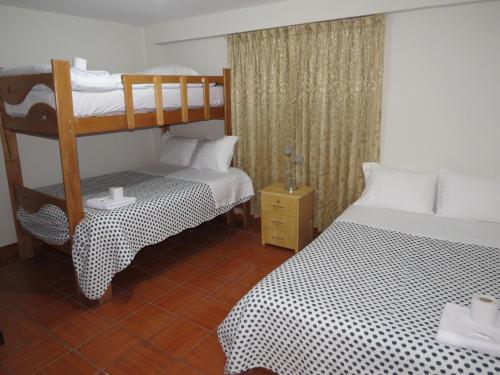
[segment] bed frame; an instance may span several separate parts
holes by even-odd
[[[231,116],[231,92],[230,69],[224,69],[222,76],[179,76],[123,74],[122,79],[125,103],[125,114],[88,117],[74,117],[72,91],[69,61],[52,60],[52,73],[0,77],[0,132],[2,141],[11,201],[18,241],[19,252],[21,259],[33,257],[33,239],[30,234],[23,230],[16,218],[16,212],[20,206],[32,213],[47,203],[60,207],[67,215],[71,240],[65,245],[55,247],[71,255],[71,245],[77,224],[84,218],[76,137],[82,135],[99,134],[120,131],[128,131],[161,126],[164,132],[170,125],[217,119],[224,119],[225,135],[232,135]],[[16,134],[21,133],[58,139],[59,144],[65,195],[65,199],[60,199],[23,186],[23,181]],[[33,87],[42,83],[54,91],[56,108],[40,103],[33,105],[24,118],[10,117],[5,110],[5,103],[13,105],[21,103]],[[134,113],[132,86],[137,84],[152,84],[154,88],[156,111],[147,113]],[[179,83],[181,91],[181,109],[163,110],[162,86],[165,83]],[[188,83],[203,83],[203,108],[188,108]],[[224,107],[210,107],[210,84],[224,85]],[[249,202],[241,205],[244,227],[249,222],[250,216]],[[227,216],[228,221],[232,221],[233,215],[231,211]]]

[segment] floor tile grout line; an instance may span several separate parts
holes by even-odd
[[[109,322],[111,322],[108,317],[102,315],[97,311],[94,310],[94,307],[90,308],[73,297],[78,294],[76,293],[56,301],[53,303],[61,302],[59,300],[70,299],[77,303],[81,306],[87,310],[91,310],[102,318]],[[192,288],[196,291],[200,292],[206,296],[223,303],[226,303],[223,301],[217,300],[217,298],[214,298],[214,295],[227,285],[232,282],[239,282],[239,279],[230,279],[226,277],[227,281],[222,285],[213,291],[213,293],[209,294],[199,290]],[[51,330],[54,330],[61,326],[70,322],[78,317],[74,317],[64,321],[60,324],[52,328]],[[166,292],[166,293],[148,301],[154,302],[167,295],[170,292]],[[41,309],[28,315],[30,318],[42,309],[50,307],[51,303]],[[181,284],[168,280],[177,286],[186,287],[185,284]],[[133,294],[127,287],[123,291]],[[123,320],[130,316],[135,310],[133,312],[120,320]],[[139,296],[147,300],[149,298],[144,298],[139,292]]]
[[[142,342],[150,344],[150,338],[165,328],[168,323],[163,323],[151,334],[145,337],[138,336],[128,329],[119,324],[147,306],[153,306],[169,313],[174,320],[179,319],[186,320],[207,332],[201,339],[194,343],[178,361],[193,369],[184,359],[201,341],[212,335],[216,335],[217,327],[210,329],[190,319],[185,315],[197,304],[195,302],[176,314],[154,303],[167,296],[169,292],[161,293],[151,298],[133,290],[130,286],[121,290],[132,295],[137,294],[145,303],[131,310],[130,313],[116,320],[108,317],[95,310],[95,306],[91,306],[84,303],[77,298],[77,293],[68,293],[56,287],[57,284],[70,277],[69,275],[49,282],[44,282],[50,289],[62,294],[60,300],[71,300],[75,302],[86,310],[91,311],[111,325],[73,348],[64,342],[64,347],[71,347],[68,351],[77,353],[88,362],[88,357],[83,356],[77,349],[89,341],[110,329],[117,326],[136,337]],[[216,262],[210,266],[204,267],[196,262],[189,262],[189,258],[180,260],[165,251],[157,253],[151,252],[134,266],[144,263],[158,257],[170,259],[179,264],[186,264],[197,270],[221,277],[226,280],[215,288],[211,289],[209,293],[185,284],[194,276],[189,277],[188,280],[180,283],[159,275],[162,271],[153,273],[141,270],[153,278],[157,277],[167,281],[173,285],[172,290],[179,287],[184,287],[197,292],[201,292],[202,300],[208,300],[216,302],[228,307],[234,304],[223,301],[216,296],[223,288],[232,283],[241,283],[246,286],[251,287],[249,283],[242,282],[240,278],[224,276],[210,269],[225,259],[236,261],[245,264],[261,264],[255,258],[247,261],[241,261],[236,254],[231,255],[232,251],[224,254],[210,255]],[[229,230],[233,232],[217,244],[215,236],[210,236],[214,241],[206,245],[201,246],[181,240],[176,243],[172,239],[173,249],[181,245],[195,250],[196,254],[209,254],[209,249],[216,246],[228,240],[227,248],[245,246],[251,249],[259,250],[260,246],[246,246],[244,238],[233,239],[237,236],[248,233],[248,238],[254,239],[258,237],[256,233],[243,230],[233,227],[229,228],[217,223],[209,223],[207,226]],[[48,334],[60,340],[52,331],[76,318],[76,316],[54,327]],[[202,230],[199,236],[206,236],[211,230]],[[53,256],[56,261],[63,262],[60,258]],[[267,263],[270,267],[275,265],[268,263],[279,263],[279,261]],[[33,271],[29,273],[40,279]],[[32,312],[29,317],[36,314]],[[48,253],[52,256],[52,252]]]
[[[154,348],[160,351],[170,358],[175,362],[181,362],[193,370],[197,372],[199,372],[199,371],[193,368],[190,364],[185,362],[182,358],[177,358],[167,351],[155,345],[150,341],[146,339],[145,343]],[[194,346],[189,349],[187,353],[190,353],[196,344]],[[164,370],[166,371],[162,371],[161,374],[165,374],[167,369]],[[204,337],[208,337],[209,334]]]
[[[212,297],[223,288],[232,282],[239,282],[239,279],[232,279],[225,277],[226,281],[225,283],[215,290],[214,290],[212,294],[208,294],[195,288],[191,288],[187,287],[189,289],[193,289],[213,299],[218,300]],[[66,297],[61,299],[71,299],[77,303],[84,308],[92,311],[96,314],[108,321],[112,322],[105,316],[94,310],[95,306],[90,308],[73,297],[80,294],[76,293],[71,296]],[[52,330],[53,330],[63,325],[68,323],[78,317],[75,317],[70,319],[63,322],[57,326],[53,327]],[[169,281],[176,285],[176,287],[186,287],[185,285],[187,281],[181,284],[171,280],[165,279]],[[151,302],[157,301],[167,295],[170,292],[166,292],[163,296],[159,296],[150,301]],[[119,294],[123,292],[127,292],[133,294],[128,288],[124,288]],[[125,319],[132,315],[136,311],[135,309],[132,313],[119,320],[120,321]],[[139,296],[147,301],[147,298],[144,298],[139,292]],[[211,272],[209,273],[219,276],[218,274]],[[48,305],[43,308],[48,308],[51,304]],[[225,301],[218,301],[223,303]],[[29,316],[36,314],[34,313]],[[141,307],[137,309],[138,311]],[[53,302],[57,303],[58,301]]]
[[[216,273],[211,271],[208,269],[203,269],[195,265],[184,262],[178,262],[182,264],[187,264],[194,267],[199,269],[199,270],[208,272],[215,275],[223,277],[232,281],[237,281],[236,279],[230,278],[226,276],[222,276]],[[56,291],[66,297],[72,298],[73,296],[78,295],[78,293],[68,294],[64,293],[63,291],[58,289],[52,285],[48,285],[51,289]],[[60,279],[56,282],[54,282],[54,284],[63,280],[69,277],[70,276],[66,276],[66,277]],[[174,283],[179,284],[174,281],[165,278],[161,278],[168,281]],[[240,262],[235,259],[224,257],[222,257],[219,261],[225,258],[234,260]],[[47,307],[51,304],[48,305],[43,307],[35,311],[37,311],[37,312],[42,309]],[[152,274],[152,276],[157,277],[159,277],[157,272],[156,274]],[[65,298],[64,297],[53,302],[55,303]],[[141,270],[141,272],[145,272],[147,274],[151,274],[144,271]],[[78,302],[85,307],[87,307],[78,301],[76,302]],[[182,284],[179,285],[184,285],[187,281]],[[162,254],[157,255],[162,257]],[[127,286],[126,290],[129,289]],[[246,262],[241,262],[239,263],[244,263]]]
[[[53,338],[61,343],[68,348],[68,351],[55,359],[44,366],[43,366],[35,371],[38,372],[48,367],[65,356],[71,353],[73,353],[80,356],[80,357],[88,362],[95,368],[99,371],[99,367],[94,365],[94,363],[88,358],[84,356],[80,353],[74,348],[70,346],[63,340],[56,336],[56,335],[52,334]]]
[[[97,312],[81,303],[77,300],[74,301],[87,310],[92,312],[110,324],[110,327],[94,335],[75,347],[72,347],[55,335],[53,331],[77,318],[77,316],[66,321],[48,331],[47,334],[58,340],[63,342],[64,346],[68,347],[70,351],[76,351],[86,343],[90,341],[96,337],[113,328],[119,326],[131,334],[139,338],[135,333],[119,325],[119,323],[125,320],[145,307],[145,305],[150,305],[156,307],[173,315],[178,319],[187,320],[199,327],[209,332],[208,335],[212,334],[214,330],[210,330],[182,315],[192,308],[194,304],[191,305],[181,312],[177,313],[165,309],[153,303],[168,294],[168,291],[165,294],[147,302],[135,309],[128,315],[116,321],[112,321]],[[203,294],[203,299],[208,299],[230,306],[230,305],[213,297],[215,293],[230,283],[226,283],[216,290],[214,294],[201,293]],[[154,333],[149,336],[148,340],[168,325],[168,323],[160,328]],[[66,353],[52,362],[59,359],[68,353]],[[94,366],[98,368],[95,364],[90,361]],[[182,286],[181,284],[177,284],[178,286]],[[125,288],[125,292],[129,291]],[[85,359],[89,360],[86,356]]]
[[[177,358],[167,351],[151,342],[150,339],[168,325],[168,323],[147,338],[143,338],[135,336],[139,338],[139,343],[152,347],[160,351],[170,358],[174,361],[181,362],[185,365],[194,370],[198,372],[197,370],[193,368],[190,364],[185,362],[181,356],[181,358]],[[203,340],[211,334],[209,330],[207,334],[192,346],[186,353],[190,353],[194,348],[197,344]],[[134,347],[130,348],[127,352],[133,349],[136,345]],[[131,333],[127,329],[123,328],[128,332]],[[119,358],[112,362],[116,362]],[[105,366],[102,370],[106,370]],[[161,372],[165,374],[165,371]],[[174,322],[175,320],[177,318],[174,318]],[[204,327],[200,327],[205,329]],[[164,369],[167,370],[169,369]]]
[[[92,340],[106,332],[118,326],[118,327],[123,329],[124,330],[128,333],[139,339],[139,343],[141,339],[141,338],[135,334],[132,333],[117,324],[116,324],[103,331],[96,335],[92,338],[88,340],[74,348],[75,353],[76,353],[93,365],[93,367],[98,369],[99,372],[105,370],[106,366],[102,367],[100,366],[96,363],[90,358],[84,355],[79,349]],[[127,353],[130,349],[126,351]]]
[[[135,337],[139,341],[135,345],[128,349],[124,354],[133,349],[137,344],[142,343],[149,343],[148,339],[145,339],[133,332],[120,325],[121,320],[116,322],[109,327],[91,338],[80,344],[77,347],[73,348],[74,351],[89,362],[96,368],[100,370],[105,370],[106,366],[102,367],[98,365],[90,358],[86,356],[80,351],[79,351],[83,346],[97,337],[114,328],[119,328],[129,334]]]
[[[193,322],[190,323],[192,323],[203,329],[205,331],[205,335],[203,336],[198,340],[190,347],[186,351],[184,355],[180,357],[175,357],[170,353],[162,348],[159,347],[150,341],[149,341],[151,345],[165,353],[171,356],[175,359],[178,360],[183,360],[185,356],[191,352],[199,343],[211,335],[212,333],[211,331],[206,329],[206,328],[199,325]]]
[[[193,321],[182,315],[183,314],[189,310],[190,308],[194,306],[194,303],[181,312],[177,313],[173,312],[162,307],[158,305],[152,305],[155,307],[159,308],[164,311],[174,315],[174,321],[179,320],[188,321],[192,323],[206,331],[210,332],[210,330],[196,322]],[[150,336],[150,338],[152,337],[161,331],[164,327],[160,329]],[[171,323],[168,323],[164,326],[166,326]],[[202,297],[206,299],[207,296]]]
[[[184,360],[187,355],[196,348],[196,346],[212,334],[210,331],[207,335],[200,339],[195,343],[193,345],[189,350],[187,350],[185,354],[179,359]]]
[[[36,340],[29,344],[30,345],[32,345],[42,341],[50,337],[66,348],[66,352],[65,352],[51,361],[46,365],[34,370],[33,373],[37,372],[63,357],[64,356],[68,354],[71,350],[71,348],[64,342],[58,337],[56,336],[50,331],[47,335],[42,337],[37,340]],[[6,367],[4,363],[4,359],[2,359],[1,363]],[[13,372],[11,370],[7,368],[10,374],[11,373]],[[10,353],[10,355],[12,355],[17,352],[12,352],[14,353]],[[24,347],[24,349],[28,346],[28,345]],[[18,353],[21,350],[17,350]]]

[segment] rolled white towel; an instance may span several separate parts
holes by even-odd
[[[111,210],[126,206],[132,204],[136,202],[136,197],[125,197],[119,200],[114,200],[108,197],[102,197],[100,198],[94,198],[86,200],[86,206],[90,208],[104,210]]]
[[[481,352],[487,353],[496,356],[500,356],[500,322],[497,321],[496,326],[488,326],[474,322],[470,316],[470,308],[459,306],[451,303],[447,303],[444,308],[441,318],[440,325],[436,339],[440,343],[452,346],[475,350]]]

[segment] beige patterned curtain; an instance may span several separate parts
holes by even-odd
[[[316,189],[315,224],[321,231],[361,194],[363,185],[362,162],[378,160],[379,154],[382,75],[383,71],[384,15],[366,17],[264,30],[228,36],[228,56],[232,74],[232,98],[233,130],[240,138],[234,164],[246,171],[253,180],[256,191],[275,180],[284,181],[285,165],[284,146],[289,143],[294,144],[298,153],[304,156],[305,163],[297,168],[297,180],[299,184],[311,185]],[[255,199],[253,212],[259,212],[259,199]]]

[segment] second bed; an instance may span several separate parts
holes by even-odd
[[[485,293],[500,297],[500,224],[452,219],[372,207],[352,206],[307,247],[270,274],[250,291],[233,309],[218,329],[219,338],[227,358],[226,374],[238,374],[253,368],[265,368],[280,374],[371,374],[394,373],[415,374],[500,373],[500,357],[440,344],[436,339],[442,311],[447,302],[468,307],[472,294]]]
[[[114,275],[127,267],[132,261],[139,250],[146,246],[157,243],[188,228],[195,227],[204,222],[212,219],[251,199],[254,194],[252,182],[244,172],[236,168],[232,168],[226,173],[175,166],[161,163],[157,163],[137,170],[115,173],[81,180],[83,200],[107,196],[109,186],[124,186],[125,196],[137,197],[137,201],[129,206],[107,211],[85,207],[85,218],[77,225],[72,248],[73,260],[82,292],[90,299],[100,298],[106,291]],[[23,228],[42,241],[55,245],[62,245],[70,239],[66,214],[59,208],[52,205],[46,205],[34,214],[20,208],[17,216]],[[64,189],[62,183],[38,189],[44,193],[60,198],[64,198]]]

